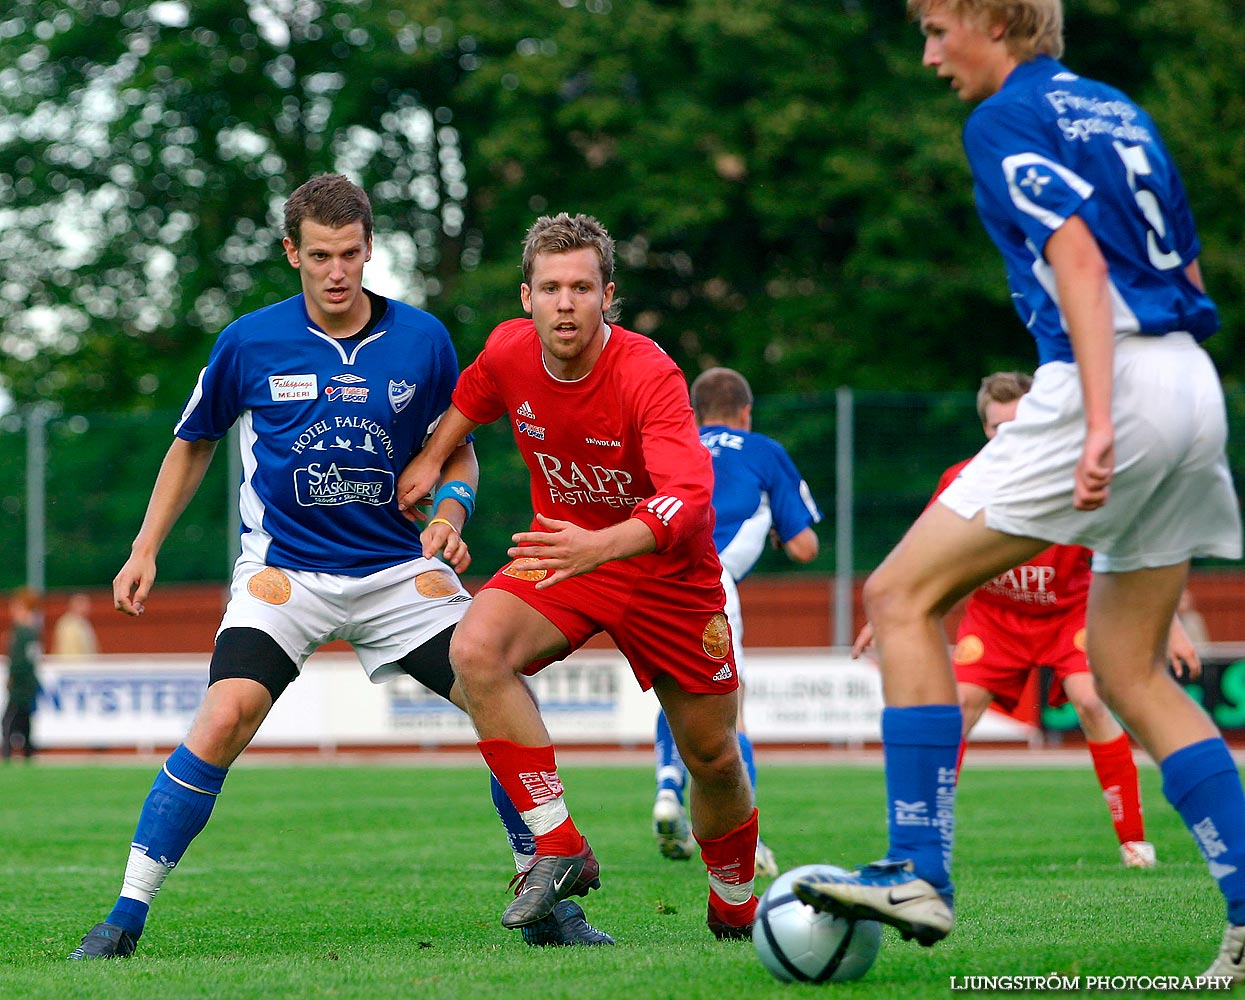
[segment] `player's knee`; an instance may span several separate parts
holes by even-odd
[[[694,781],[704,786],[720,786],[737,782],[741,774],[746,775],[736,738],[731,738],[698,743],[683,753],[684,764]]]
[[[496,674],[514,673],[506,664],[504,650],[484,632],[465,630],[460,626],[454,633],[449,649],[450,661],[457,679],[467,686]]]

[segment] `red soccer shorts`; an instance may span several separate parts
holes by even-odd
[[[1014,711],[1030,674],[1044,665],[1051,667],[1055,677],[1048,697],[1049,705],[1058,706],[1068,701],[1060,682],[1065,676],[1090,671],[1086,655],[1084,608],[1066,614],[1038,615],[992,607],[984,609],[971,601],[958,630],[953,665],[957,681],[975,684],[990,692],[999,706],[1008,712]]]
[[[568,649],[559,655],[535,662],[523,672],[533,674],[578,648],[599,631],[607,633],[627,659],[643,690],[650,689],[656,676],[668,673],[682,690],[692,693],[724,694],[738,688],[729,624],[724,612],[725,595],[717,573],[698,580],[655,578],[634,560],[617,560],[543,590],[534,588],[547,571],[520,568],[508,563],[483,586],[510,592],[552,622],[567,639]]]

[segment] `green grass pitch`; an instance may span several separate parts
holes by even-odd
[[[570,808],[602,863],[603,887],[583,901],[592,922],[616,935],[617,948],[533,949],[498,924],[512,867],[482,766],[404,766],[360,760],[341,765],[274,765],[257,756],[232,771],[211,821],[161,890],[136,956],[125,962],[69,963],[64,958],[91,924],[104,918],[118,890],[134,822],[157,765],[37,763],[0,767],[0,996],[41,1000],[367,998],[542,1000],[744,1000],[825,995],[901,1000],[965,995],[952,977],[1020,975],[1197,975],[1211,962],[1224,924],[1223,905],[1187,832],[1160,794],[1156,770],[1142,767],[1149,836],[1159,848],[1158,870],[1124,870],[1088,759],[1077,769],[992,768],[973,764],[971,752],[960,786],[957,839],[958,923],[951,937],[931,950],[903,942],[888,928],[875,968],[856,984],[780,985],[759,963],[749,942],[715,942],[705,927],[706,879],[699,862],[670,862],[657,855],[649,829],[651,767],[562,765]],[[760,754],[762,833],[784,869],[818,861],[850,866],[884,854],[882,773],[878,766],[768,765]]]

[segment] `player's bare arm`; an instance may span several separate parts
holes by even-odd
[[[156,558],[165,539],[202,482],[218,442],[206,440],[188,441],[176,438],[166,454],[157,477],[141,527],[132,545],[131,555],[113,580],[114,608],[128,615],[137,616],[142,614],[156,575]]]
[[[439,554],[459,575],[469,567],[471,560],[470,552],[462,534],[468,515],[466,508],[458,500],[447,498],[440,501],[421,533],[421,544],[425,557],[432,558]],[[474,489],[478,486],[479,468],[472,443],[462,443],[450,456],[442,468],[441,482],[462,482]]]
[[[414,509],[442,477],[444,466],[454,452],[479,425],[466,418],[452,403],[420,451],[407,465],[399,477],[397,489],[399,508],[409,520],[416,520]]]
[[[546,530],[521,532],[512,535],[514,545],[507,551],[512,559],[531,559],[535,568],[550,571],[550,575],[536,585],[537,589],[544,589],[562,580],[589,572],[612,560],[629,558],[656,550],[656,539],[652,531],[644,522],[634,518],[597,530],[584,529],[570,522],[537,515],[536,520]]]
[[[1114,431],[1111,413],[1113,378],[1114,339],[1115,334],[1111,308],[1107,265],[1097,241],[1081,218],[1073,216],[1051,236],[1046,245],[1045,255],[1053,270],[1061,308],[1067,327],[1081,381],[1086,422],[1086,437],[1075,475],[1074,506],[1082,510],[1095,510],[1107,502],[1114,470]]]

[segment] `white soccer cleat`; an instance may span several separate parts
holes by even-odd
[[[915,938],[921,945],[930,946],[947,936],[954,923],[954,915],[949,904],[931,883],[914,875],[911,861],[894,861],[888,859],[859,867],[852,872],[840,872],[827,868],[794,881],[791,887],[796,898],[817,910],[857,920],[876,920],[896,927],[905,940]]]
[[[1152,843],[1144,841],[1129,841],[1120,845],[1120,852],[1123,865],[1128,868],[1150,869],[1157,866],[1157,859],[1155,847]]]
[[[685,808],[671,791],[662,791],[658,795],[653,808],[653,829],[659,851],[666,858],[674,860],[687,860],[697,855],[697,845],[692,834]]]
[[[1207,971],[1203,974],[1203,978],[1217,977],[1230,979],[1233,985],[1245,982],[1245,926],[1229,924],[1226,928],[1218,954],[1215,960]]]
[[[764,842],[758,839],[755,855],[755,863],[754,874],[758,877],[776,878],[780,873],[774,853]]]

